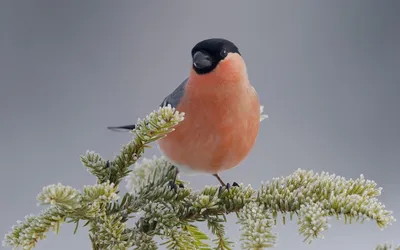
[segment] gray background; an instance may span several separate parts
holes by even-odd
[[[400,74],[398,70],[400,62],[400,1],[390,1],[171,1],[19,1],[3,0],[0,4],[0,157],[1,161],[0,188],[0,235],[6,233],[15,222],[26,214],[39,212],[35,199],[42,186],[59,182],[79,188],[96,180],[79,163],[79,155],[90,148],[110,159],[130,139],[130,135],[106,131],[105,126],[131,123],[158,107],[159,102],[186,77],[189,71],[191,47],[200,40],[211,37],[222,37],[230,39],[238,45],[247,63],[251,82],[256,88],[270,118],[263,122],[256,145],[246,160],[238,167],[221,175],[226,181],[238,181],[258,187],[260,182],[276,176],[288,175],[298,168],[332,172],[350,178],[356,178],[362,173],[385,189],[381,200],[398,215],[400,210],[399,187],[400,163]],[[398,223],[381,232],[374,223],[345,225],[332,219],[332,228],[325,233],[326,237],[307,246],[297,234],[295,221],[275,229],[280,235],[277,249],[373,249],[376,244],[386,241],[400,242]],[[37,249],[90,249],[85,228],[72,236],[73,225],[64,225],[59,236],[50,233],[48,239],[39,243]],[[207,184],[217,184],[213,176],[183,177],[190,181],[193,188],[200,188]],[[235,240],[240,235],[232,217],[228,227],[228,234]],[[156,149],[148,150],[145,156],[160,155]]]

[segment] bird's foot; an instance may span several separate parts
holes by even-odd
[[[106,170],[107,169],[111,166],[111,164],[109,160],[107,160],[105,166]]]
[[[178,187],[176,183],[175,182],[171,180],[171,181],[168,182],[168,186],[172,189],[170,190],[175,190],[173,191],[177,192]]]
[[[179,186],[179,188],[184,188],[184,185],[181,183],[177,184],[176,182],[178,173],[179,173],[179,169],[175,166],[172,167],[175,168],[175,172],[173,178],[174,179],[168,182],[168,185],[173,191],[174,189],[176,193]]]
[[[232,185],[229,183],[225,183],[227,184],[223,186],[223,185],[220,186],[218,191],[219,193],[225,188],[229,193],[229,190],[233,187],[239,187],[238,183],[237,182],[233,182]]]
[[[177,192],[179,186],[179,188],[184,188],[184,185],[181,183],[178,184],[174,181],[172,180],[168,182],[168,186],[172,189],[170,190],[175,190],[173,191]]]

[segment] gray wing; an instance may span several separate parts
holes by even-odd
[[[174,108],[178,107],[177,106],[180,102],[184,94],[185,88],[188,81],[188,78],[186,78],[171,94],[164,98],[164,99],[160,106],[163,107],[168,105],[169,104]]]
[[[171,94],[164,98],[163,102],[159,105],[162,107],[166,106],[169,104],[174,108],[178,107],[177,106],[180,102],[184,94],[186,83],[187,85],[188,79],[187,77]],[[107,127],[107,128],[114,131],[124,132],[133,130],[135,127],[135,125],[123,125],[125,126],[121,126]]]

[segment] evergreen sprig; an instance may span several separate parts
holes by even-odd
[[[152,111],[144,120],[139,119],[132,132],[137,136],[127,144],[123,146],[120,152],[113,161],[104,161],[100,155],[92,151],[87,151],[81,158],[82,163],[87,167],[88,171],[96,176],[99,183],[109,181],[117,186],[123,178],[129,174],[129,167],[137,161],[143,154],[146,147],[151,143],[162,138],[174,130],[176,125],[184,119],[184,112],[178,112],[169,105]]]
[[[272,231],[272,227],[273,223],[272,216],[269,211],[265,208],[264,204],[260,204],[256,202],[249,202],[241,209],[238,218],[241,225],[242,236],[241,238],[242,242],[241,249],[262,249],[274,247],[276,239],[276,235]]]
[[[151,142],[158,140],[174,130],[175,126],[184,119],[184,115],[169,106],[160,108],[138,122],[134,130],[135,138],[121,149],[120,153],[111,161],[107,161],[95,152],[87,151],[80,159],[90,173],[97,177],[97,184],[84,187],[82,192],[71,187],[60,184],[44,187],[37,199],[41,205],[48,206],[40,215],[26,217],[24,222],[19,222],[5,237],[3,244],[16,248],[33,249],[39,240],[45,239],[49,230],[59,231],[60,225],[65,222],[76,223],[76,232],[80,221],[85,221],[85,226],[90,226],[89,235],[94,250],[114,249],[119,250],[131,249],[144,250],[154,250],[158,248],[155,236],[161,237],[162,245],[168,249],[211,249],[228,250],[233,249],[234,244],[225,233],[226,214],[235,214],[242,233],[240,240],[242,249],[263,249],[273,247],[278,239],[273,230],[279,214],[285,223],[287,214],[291,220],[296,215],[299,227],[299,233],[308,241],[323,237],[322,232],[329,228],[328,219],[332,217],[337,218],[344,218],[346,222],[374,220],[380,228],[385,228],[395,220],[391,214],[377,198],[382,192],[373,181],[365,180],[363,176],[354,180],[341,177],[326,173],[316,173],[299,169],[289,176],[277,178],[264,184],[257,190],[241,184],[230,187],[207,186],[202,190],[194,191],[178,177],[177,181],[179,188],[173,190],[168,184],[174,177],[175,167],[163,157],[150,159],[144,158],[141,163],[137,162]],[[211,238],[197,227],[197,223],[206,223],[213,237]],[[120,198],[119,184],[125,178],[128,192]],[[389,244],[378,246],[378,250],[393,249]],[[134,217],[133,226],[127,223]],[[262,115],[261,120],[267,117]]]
[[[37,198],[40,204],[45,205],[50,205],[40,214],[36,216],[30,215],[26,217],[24,222],[18,222],[11,232],[6,235],[3,244],[6,245],[28,249],[34,248],[39,240],[45,239],[47,232],[51,229],[57,233],[62,223],[68,219],[72,222],[78,223],[81,220],[94,220],[99,216],[104,214],[104,205],[118,198],[116,194],[116,190],[113,184],[105,183],[103,184],[85,187],[85,190],[83,194],[73,188],[59,184],[55,185],[51,185],[44,188]]]
[[[374,249],[377,250],[400,250],[400,245],[395,246],[389,243],[383,243],[385,244],[380,244]]]

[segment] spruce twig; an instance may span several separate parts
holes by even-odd
[[[349,223],[366,220],[374,220],[380,228],[385,228],[396,220],[378,199],[381,193],[375,182],[364,179],[362,175],[356,179],[348,179],[327,173],[316,173],[299,169],[289,176],[277,178],[264,184],[257,190],[242,184],[232,187],[228,190],[224,188],[220,190],[218,186],[206,186],[203,190],[193,191],[185,183],[185,188],[171,189],[168,184],[174,174],[174,167],[164,158],[143,159],[139,164],[137,160],[143,156],[144,150],[151,143],[173,131],[175,126],[184,119],[184,115],[169,106],[154,111],[143,120],[139,120],[134,131],[135,138],[121,149],[120,154],[111,161],[104,160],[99,154],[89,151],[81,157],[82,162],[93,175],[97,177],[97,184],[84,187],[83,192],[61,184],[46,186],[37,197],[40,204],[48,207],[39,215],[26,217],[25,222],[19,222],[5,237],[3,244],[14,248],[33,249],[38,241],[44,239],[49,229],[58,232],[61,224],[65,222],[76,222],[77,229],[81,220],[90,228],[89,237],[92,242],[92,248],[97,250],[112,249],[124,249],[153,250],[158,248],[153,236],[158,236],[163,240],[161,244],[169,249],[233,249],[234,244],[226,234],[224,226],[227,214],[235,213],[242,233],[241,240],[241,249],[263,249],[273,247],[278,239],[273,229],[278,217],[293,219],[293,215],[297,216],[300,234],[309,242],[323,237],[322,233],[329,228],[328,218],[345,218]],[[194,223],[206,223],[215,238],[210,240],[209,236],[198,228]],[[126,180],[128,192],[120,198],[120,182]],[[136,221],[132,227],[127,224],[128,220],[134,216]],[[382,246],[378,250],[393,249],[388,245]],[[178,178],[179,183],[184,182]]]

